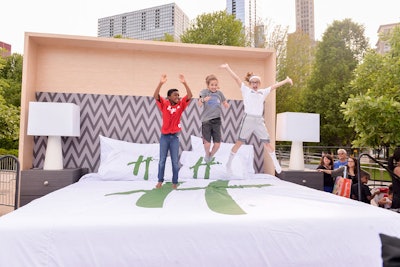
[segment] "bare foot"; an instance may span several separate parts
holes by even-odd
[[[157,190],[158,189],[162,187],[162,182],[158,182],[156,185]]]
[[[172,184],[172,188],[175,189],[177,189],[177,184]]]

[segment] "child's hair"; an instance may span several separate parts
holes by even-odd
[[[171,96],[173,92],[178,92],[178,89],[172,88],[174,89],[169,89],[167,93],[167,96]]]
[[[217,77],[215,75],[211,74],[209,75],[205,78],[207,86],[209,85],[211,81],[215,80],[218,81]]]
[[[255,75],[253,72],[247,72],[247,73],[244,79],[245,79],[246,82],[251,82],[249,81],[250,77],[251,77]]]
[[[360,173],[360,178],[363,178],[364,177],[368,179],[366,180],[370,180],[370,173],[366,172],[368,171],[361,170]]]

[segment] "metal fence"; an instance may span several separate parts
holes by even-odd
[[[14,156],[10,155],[0,156],[0,206],[4,206],[14,208],[12,209],[17,209],[18,205],[19,180],[20,167],[18,159]]]

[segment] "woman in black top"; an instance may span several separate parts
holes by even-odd
[[[321,157],[321,158],[319,166],[318,165],[317,169],[326,170],[333,170],[333,165],[334,163],[332,155],[326,154]],[[326,192],[330,192],[330,194],[333,190],[334,182],[332,175],[326,172],[324,172],[324,191]]]

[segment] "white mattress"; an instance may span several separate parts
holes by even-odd
[[[195,180],[184,181],[177,190],[170,191],[168,183],[162,190],[154,189],[155,181],[81,181],[36,200],[21,208],[0,218],[0,266],[74,266],[105,266],[250,266],[336,266],[382,266],[380,233],[400,237],[400,215],[391,211],[280,180],[270,175],[256,175],[254,179],[225,181]]]

